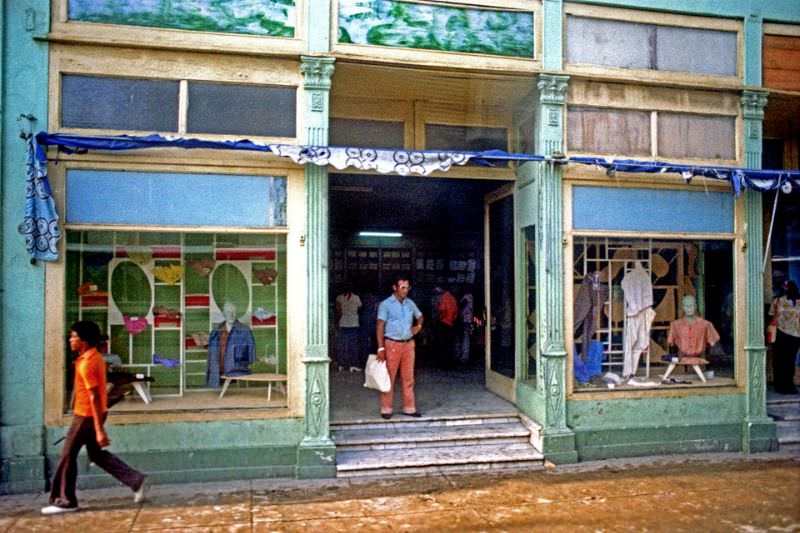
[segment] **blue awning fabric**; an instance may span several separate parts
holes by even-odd
[[[248,140],[213,141],[194,138],[168,137],[155,134],[143,136],[118,135],[114,136],[63,134],[40,132],[28,144],[29,177],[26,183],[26,190],[47,191],[30,199],[26,193],[25,229],[26,241],[31,257],[48,260],[57,260],[56,242],[60,236],[57,216],[47,180],[45,147],[54,146],[67,153],[82,153],[90,150],[122,151],[152,148],[174,147],[186,149],[209,149],[259,151],[289,158],[297,164],[311,163],[321,166],[332,166],[338,169],[351,168],[403,175],[416,174],[427,175],[435,171],[447,171],[454,165],[463,165],[470,162],[486,166],[504,165],[510,162],[545,162],[553,164],[576,164],[593,166],[604,169],[610,176],[618,172],[631,173],[662,173],[679,174],[688,182],[696,176],[728,181],[737,197],[745,188],[763,192],[780,189],[787,193],[800,191],[800,170],[765,170],[718,166],[686,165],[667,162],[591,157],[546,156],[533,154],[512,153],[499,150],[483,151],[445,151],[293,145],[260,143]]]

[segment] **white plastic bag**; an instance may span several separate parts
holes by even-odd
[[[365,369],[365,378],[364,387],[374,389],[383,392],[388,392],[391,387],[390,378],[385,361],[379,361],[376,354],[370,354]]]

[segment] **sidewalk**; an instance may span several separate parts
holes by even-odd
[[[800,458],[787,454],[711,454],[593,462],[518,473],[471,475],[436,475],[423,478],[300,481],[283,479],[234,482],[153,486],[146,504],[134,505],[131,491],[120,488],[79,491],[81,512],[51,517],[39,516],[39,508],[47,503],[46,495],[13,495],[0,498],[0,532],[52,531],[69,532],[187,531],[284,532],[373,531],[458,532],[487,531],[662,531],[667,532],[800,531]]]

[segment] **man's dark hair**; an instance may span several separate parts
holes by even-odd
[[[392,285],[393,287],[398,285],[400,281],[408,281],[410,285],[410,278],[408,274],[402,273],[397,273],[399,274],[395,274],[392,278]]]
[[[95,322],[89,321],[78,321],[71,325],[70,330],[75,332],[81,340],[87,342],[90,347],[96,347],[99,343],[101,336],[100,328]]]

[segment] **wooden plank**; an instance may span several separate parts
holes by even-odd
[[[765,50],[763,57],[763,66],[766,68],[773,68],[796,71],[800,70],[800,49],[796,50],[780,49]]]
[[[778,89],[800,91],[800,76],[798,71],[790,71],[778,69],[764,69],[763,74],[764,86],[773,89]]]
[[[774,49],[796,50],[800,51],[800,37],[788,36],[764,35],[763,48],[765,52]]]

